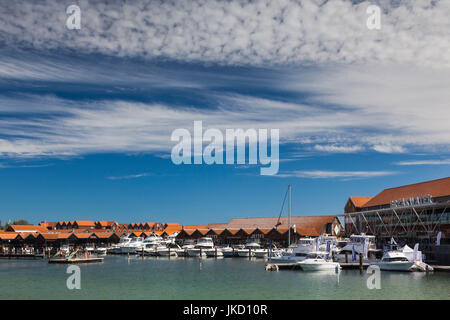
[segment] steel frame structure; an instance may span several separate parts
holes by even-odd
[[[402,207],[394,207],[348,213],[337,215],[345,218],[345,229],[347,234],[358,234],[363,233],[376,235],[381,238],[388,238],[393,237],[397,238],[422,239],[431,239],[436,236],[437,232],[442,231],[441,228],[445,224],[448,230],[450,223],[450,202],[425,204]]]

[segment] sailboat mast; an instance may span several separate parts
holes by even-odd
[[[289,193],[289,203],[288,220],[288,248],[290,245],[290,239],[291,229],[290,231],[291,225],[291,187],[290,183],[288,187]]]

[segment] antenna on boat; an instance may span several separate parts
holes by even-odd
[[[288,187],[289,195],[289,203],[288,220],[288,248],[290,245],[290,236],[291,232],[290,231],[291,209],[291,186],[289,183]]]

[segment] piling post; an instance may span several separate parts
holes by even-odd
[[[170,260],[171,254],[171,248],[169,244],[168,251],[169,249],[168,254]]]
[[[249,248],[249,261],[251,258],[251,248]]]
[[[200,246],[200,259],[202,256],[202,248]]]
[[[236,256],[235,255],[235,250],[233,246],[232,248],[232,257]]]
[[[359,265],[361,272],[363,269],[363,256],[361,252],[359,255]]]
[[[348,263],[348,252],[345,252],[345,263]]]
[[[215,258],[217,258],[217,247],[215,247]]]

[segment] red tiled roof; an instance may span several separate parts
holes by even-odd
[[[95,232],[94,234],[100,239],[109,239],[112,235],[113,237],[114,233],[106,232]]]
[[[216,234],[216,235],[220,235],[225,229],[221,228],[212,228],[207,232],[212,232]]]
[[[434,198],[439,197],[446,196],[450,196],[450,177],[434,180],[413,184],[392,188],[386,189],[382,191],[374,197],[363,206],[365,208],[370,207],[390,204],[391,201],[398,200],[405,198],[418,197],[430,195]]]
[[[176,225],[173,225],[166,227],[164,230],[165,233],[169,235],[171,235],[175,233],[176,232],[178,232],[179,233],[182,229],[181,225],[175,226]]]
[[[98,237],[93,233],[75,233],[77,234],[73,234],[79,239],[87,239],[93,237]]]
[[[35,232],[36,233],[30,232],[22,232],[19,234],[20,238],[25,239],[28,237],[32,237],[35,238],[41,233]]]
[[[109,227],[115,224],[117,222],[113,221],[97,221],[96,223],[100,225],[102,227]]]
[[[227,229],[234,228],[260,228],[271,229],[275,227],[278,221],[278,217],[261,217],[259,218],[235,218],[230,221],[228,225]],[[323,229],[327,223],[331,223],[335,218],[335,216],[291,216],[291,227],[296,226],[296,228],[310,228],[314,229],[318,233],[322,232]],[[280,217],[280,223],[282,223],[278,226],[278,230],[280,227],[287,228],[288,226],[288,217]]]
[[[235,235],[238,231],[239,233],[240,227],[239,229],[237,228],[227,228],[222,232],[226,232],[226,231],[232,234],[233,235]]]
[[[12,240],[16,239],[19,235],[19,233],[15,232],[6,232],[0,231],[0,239],[3,240]]]
[[[82,226],[83,227],[94,227],[95,225],[96,224],[92,221],[88,221],[76,220],[77,221],[73,221],[72,225],[76,224],[75,223],[79,226],[78,227]]]
[[[182,225],[183,229],[194,229],[192,230],[199,229],[207,229],[208,227],[208,225],[204,224],[206,225]]]
[[[11,225],[6,229],[11,229],[15,232],[35,232],[33,231],[42,232],[47,232],[48,230],[46,227],[33,225]]]
[[[167,227],[172,226],[180,226],[180,227],[182,226],[178,223],[165,223],[165,224]]]
[[[355,207],[360,208],[364,206],[368,201],[372,199],[372,197],[359,197],[351,196],[350,199],[353,203]]]

